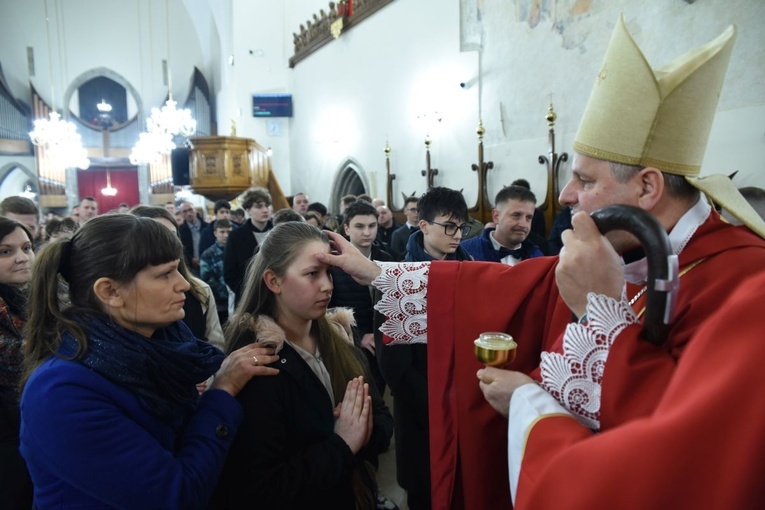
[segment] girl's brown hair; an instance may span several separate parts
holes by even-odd
[[[244,337],[251,335],[254,319],[259,315],[267,315],[278,322],[275,298],[264,282],[264,273],[268,268],[278,276],[282,276],[308,243],[318,241],[329,245],[329,238],[318,228],[303,222],[287,222],[275,226],[261,245],[258,253],[252,258],[247,270],[243,294],[235,313],[230,319],[225,331],[227,353],[231,352]],[[347,382],[353,378],[364,374],[364,366],[355,353],[355,348],[347,342],[329,322],[325,317],[313,321],[311,329],[331,378],[335,402],[341,402],[345,393]]]

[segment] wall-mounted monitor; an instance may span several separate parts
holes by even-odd
[[[292,94],[253,94],[253,117],[293,117],[293,112]]]

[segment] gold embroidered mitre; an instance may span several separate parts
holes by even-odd
[[[574,150],[581,154],[608,161],[656,168],[668,173],[685,176],[690,183],[707,194],[758,234],[765,238],[765,223],[738,192],[730,180],[721,176],[698,177],[736,35],[736,28],[731,26],[711,42],[692,50],[660,68],[653,70],[625,26],[624,18],[620,15],[573,144]]]
[[[681,56],[662,68],[653,70],[627,30],[622,16],[618,21],[577,133],[573,146],[577,152],[600,159],[633,165],[651,166],[669,173],[698,176],[735,37],[735,27],[730,27],[719,37],[707,44]]]

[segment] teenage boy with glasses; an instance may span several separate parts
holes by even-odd
[[[437,260],[472,260],[471,256],[460,246],[460,241],[469,234],[471,227],[468,223],[467,205],[462,194],[458,191],[443,187],[434,187],[424,194],[418,202],[419,224],[420,231],[411,235],[407,243],[405,260],[411,262]]]
[[[422,343],[388,347],[379,343],[376,354],[382,373],[392,392],[394,405],[395,441],[398,484],[407,491],[407,503],[410,510],[431,510],[430,479],[430,465],[427,356],[427,345]],[[460,241],[469,230],[467,206],[461,192],[442,187],[434,187],[421,196],[418,202],[408,202],[404,207],[417,207],[419,215],[419,230],[410,235],[407,245],[406,261],[414,262],[446,259],[455,260],[471,260],[470,256],[459,246]]]

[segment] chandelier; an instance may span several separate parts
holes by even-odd
[[[110,172],[107,168],[107,186],[101,190],[102,195],[111,197],[116,196],[116,195],[118,191],[117,189],[112,187],[111,185],[110,176]]]
[[[50,111],[49,118],[35,119],[33,131],[29,133],[32,143],[45,149],[45,156],[55,165],[65,168],[77,167],[86,170],[90,164],[86,149],[83,147],[81,137],[73,123],[62,120],[60,115],[54,111]]]
[[[145,164],[153,164],[159,162],[164,154],[168,154],[177,146],[173,141],[172,135],[165,133],[148,131],[150,132],[139,133],[139,138],[136,144],[133,148],[129,156],[130,163],[134,165]]]
[[[111,112],[113,107],[102,98],[101,102],[96,105],[97,108],[99,112],[107,114]]]
[[[189,137],[196,132],[196,122],[192,117],[189,109],[176,109],[177,102],[172,99],[172,94],[161,109],[153,107],[151,117],[146,121],[147,131],[141,134],[129,157],[131,164],[150,164],[158,162],[163,155],[169,154],[177,146],[173,140],[175,136]]]
[[[179,110],[176,108],[177,102],[172,99],[172,94],[161,109],[153,108],[151,116],[147,121],[147,128],[148,132],[166,134],[173,136],[189,137],[196,132],[196,121],[192,118],[190,110],[186,109]]]
[[[172,80],[170,64],[170,33],[168,4],[166,0],[165,5],[166,14],[167,54],[167,68],[168,98],[164,106],[160,108],[152,108],[151,115],[146,122],[146,132],[141,134],[129,157],[132,165],[157,163],[163,155],[169,155],[172,150],[176,148],[174,137],[190,137],[196,132],[196,122],[192,117],[189,109],[177,109],[177,102],[173,100],[172,91]]]

